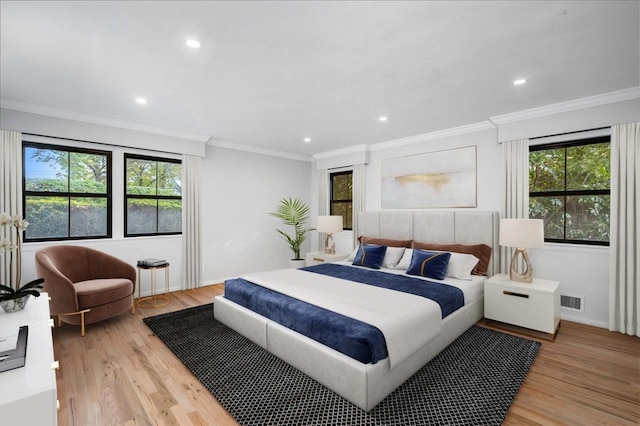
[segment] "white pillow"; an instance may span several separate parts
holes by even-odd
[[[451,256],[447,267],[446,276],[466,280],[471,280],[471,272],[480,259],[470,254],[466,254],[451,252]]]
[[[348,261],[353,262],[358,251],[360,247],[359,243],[357,246],[349,256],[347,259]]]
[[[405,247],[387,247],[384,259],[383,260],[382,267],[392,269],[394,269],[398,263],[401,259],[405,251]]]
[[[409,267],[411,263],[413,253],[413,249],[405,249],[401,259],[400,260],[397,264],[394,269],[401,270],[407,270]]]

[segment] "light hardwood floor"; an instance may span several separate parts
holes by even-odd
[[[221,284],[193,290],[171,293],[171,304],[161,308],[136,308],[136,315],[124,314],[112,319],[88,326],[85,338],[80,337],[79,327],[68,325],[53,330],[55,358],[60,361],[57,384],[60,407],[58,419],[60,425],[139,425],[154,424],[183,425],[195,424],[212,425],[232,425],[237,424],[211,395],[140,319],[144,317],[208,303],[224,290]],[[564,321],[555,342],[542,341],[542,348],[506,419],[505,424],[585,424],[640,424],[640,339]]]

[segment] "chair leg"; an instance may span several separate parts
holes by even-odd
[[[89,313],[91,309],[87,309],[80,311],[76,312],[68,313],[58,315],[58,322],[60,327],[62,323],[61,319],[61,316],[80,315],[81,317],[81,336],[84,337],[85,333],[85,313]]]

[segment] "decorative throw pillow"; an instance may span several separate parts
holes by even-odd
[[[407,274],[421,276],[441,280],[445,279],[448,264],[451,254],[447,252],[433,252],[414,249],[410,266],[407,271]]]
[[[372,245],[365,244],[360,246],[352,264],[359,266],[363,266],[375,269],[379,269],[381,267],[387,248],[386,246]]]
[[[387,247],[387,248],[382,265],[385,268],[394,269],[403,256],[405,249],[404,247]]]
[[[417,249],[437,251],[462,253],[465,254],[471,254],[477,257],[479,260],[478,264],[474,267],[471,273],[475,275],[488,275],[488,268],[492,253],[492,249],[490,246],[483,244],[470,245],[460,244],[443,244],[423,242],[413,241],[412,248]]]
[[[413,253],[413,249],[405,249],[405,250],[401,259],[398,263],[394,269],[401,270],[407,270],[410,266]]]
[[[410,248],[411,246],[412,240],[400,240],[374,237],[360,236],[358,239],[359,242],[363,244],[379,245],[383,245],[389,247],[401,247]]]
[[[453,252],[450,257],[446,273],[446,276],[449,277],[466,280],[471,280],[471,272],[480,260],[478,258],[470,254],[457,253]]]

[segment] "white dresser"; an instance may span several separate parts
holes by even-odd
[[[485,280],[485,318],[551,334],[555,334],[558,328],[560,320],[560,297],[559,282],[538,279],[534,279],[532,283],[512,282],[507,274],[499,274]]]
[[[29,300],[24,310],[15,313],[7,314],[0,307],[0,324],[1,328],[28,325],[28,335],[25,366],[8,371],[0,372],[0,418],[2,424],[11,425],[35,425],[44,426],[57,424],[57,407],[56,372],[57,365],[54,361],[52,334],[52,320],[50,320],[48,294],[43,292],[40,297]]]
[[[344,253],[328,254],[323,251],[317,251],[315,252],[308,252],[306,256],[306,266],[311,266],[323,263],[334,262],[346,259],[349,257],[349,253]]]

